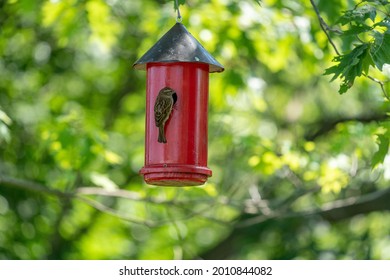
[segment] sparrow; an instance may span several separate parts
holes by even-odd
[[[166,88],[161,89],[156,99],[154,109],[155,125],[159,128],[158,143],[167,143],[164,129],[166,121],[168,120],[172,111],[173,105],[175,104],[177,97],[176,92],[172,89],[168,87],[164,87]]]

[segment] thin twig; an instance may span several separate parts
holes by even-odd
[[[253,217],[244,220],[237,223],[236,226],[237,228],[248,227],[257,224],[263,223],[269,220],[273,219],[288,218],[292,215],[299,215],[295,212],[291,212],[291,205],[300,198],[307,195],[318,191],[321,187],[315,187],[308,190],[303,190],[299,189],[293,194],[281,203],[277,204],[273,208],[279,210],[274,210],[266,215],[262,213]]]
[[[81,187],[77,189],[77,194],[82,195],[90,195],[110,197],[119,198],[123,198],[129,200],[140,202],[147,202],[155,204],[168,204],[172,205],[177,203],[176,202],[167,200],[158,199],[150,198],[146,198],[142,197],[139,193],[135,192],[133,192],[121,189],[109,190],[97,187]]]
[[[141,220],[133,218],[123,215],[119,213],[113,209],[95,200],[85,197],[80,196],[76,196],[74,197],[100,211],[118,218],[133,223],[143,225],[149,227],[155,227],[156,223],[153,221],[145,220]]]
[[[327,37],[329,42],[332,46],[337,55],[341,55],[332,39],[327,31],[327,30],[331,30],[331,29],[326,23],[320,14],[318,7],[315,4],[313,0],[310,0],[311,3],[319,21],[320,25],[321,28]]]
[[[383,82],[369,75],[363,75],[365,76],[369,79],[379,84],[384,95],[388,102],[389,100],[390,102],[390,97],[387,93]]]

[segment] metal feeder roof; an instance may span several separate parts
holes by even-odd
[[[133,65],[134,68],[138,70],[146,70],[146,63],[159,62],[193,62],[209,64],[209,72],[220,72],[224,71],[224,67],[190,34],[183,24],[177,22],[167,33],[160,38],[156,44],[152,47],[137,61]]]

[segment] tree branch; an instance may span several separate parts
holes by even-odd
[[[144,220],[140,220],[122,215],[113,209],[101,203],[96,200],[88,198],[83,196],[83,193],[93,194],[97,195],[102,194],[107,194],[104,196],[109,196],[107,191],[99,191],[98,192],[99,188],[92,188],[96,193],[85,191],[89,188],[78,188],[82,191],[80,193],[76,192],[63,192],[58,190],[52,189],[43,185],[25,180],[18,179],[14,178],[4,175],[0,174],[0,186],[6,186],[28,191],[34,192],[45,195],[52,195],[57,197],[61,199],[77,199],[91,206],[100,211],[114,216],[127,221],[148,226],[155,226],[156,222],[152,221]],[[135,198],[134,193],[123,190],[120,190],[119,194],[112,195],[110,196],[117,197],[123,197],[132,198],[138,201],[153,202],[153,200],[149,201],[144,200],[140,198]]]
[[[354,215],[367,213],[375,211],[383,211],[390,210],[390,188],[388,189],[379,191],[359,197],[350,198],[334,202],[324,206],[320,209],[291,213],[287,208],[280,211],[274,211],[268,215],[248,214],[243,214],[236,224],[236,227],[248,227],[263,223],[268,220],[290,218],[305,217],[318,215],[329,221],[337,221],[352,217]],[[128,221],[151,227],[162,225],[170,221],[155,221],[141,220],[123,215],[115,210],[93,199],[83,196],[84,195],[96,195],[116,197],[149,203],[162,204],[166,204],[178,207],[186,211],[192,211],[184,206],[181,202],[149,199],[145,199],[133,192],[122,190],[109,191],[97,188],[79,188],[80,192],[70,193],[62,192],[57,190],[51,189],[43,185],[28,181],[5,176],[0,174],[0,186],[7,186],[48,195],[53,195],[62,198],[71,199],[69,198],[77,199],[93,207],[98,210]],[[195,212],[188,216],[183,218],[184,220],[195,216],[202,215],[202,212],[210,209],[210,206],[205,209]],[[207,216],[200,217],[222,224],[226,224],[226,222]]]
[[[33,182],[25,180],[15,178],[7,176],[0,174],[0,186],[2,185],[11,187],[23,190],[31,191],[32,192],[50,195],[59,197],[60,198],[69,198],[73,196],[73,194],[64,192],[46,187],[46,186]]]
[[[167,204],[174,205],[180,204],[180,202],[172,201],[150,198],[144,198],[137,193],[121,189],[115,190],[109,190],[101,188],[95,187],[82,187],[76,188],[75,192],[64,192],[54,189],[48,187],[44,185],[26,180],[19,179],[0,174],[0,186],[2,185],[19,189],[38,193],[48,195],[56,196],[60,198],[70,198],[79,197],[85,195],[105,196],[107,197],[122,198],[135,201],[142,202],[146,202],[156,204]]]
[[[44,195],[52,195],[62,199],[76,199],[102,212],[116,217],[126,221],[151,227],[156,227],[173,222],[170,220],[162,220],[158,221],[148,220],[143,220],[127,216],[95,199],[91,199],[86,195],[100,196],[116,198],[120,198],[137,202],[150,203],[156,205],[163,205],[175,207],[183,211],[188,214],[180,218],[176,218],[176,220],[187,220],[196,217],[205,219],[219,224],[226,225],[225,221],[206,215],[213,206],[209,204],[197,211],[190,207],[188,207],[190,203],[209,202],[211,201],[194,200],[188,201],[166,200],[150,197],[143,197],[137,193],[121,189],[111,190],[95,187],[79,187],[73,192],[64,192],[52,189],[43,185],[25,180],[18,179],[0,174],[0,186],[6,186],[28,191],[35,192]],[[213,204],[217,203],[214,199]]]
[[[76,198],[81,201],[102,212],[118,218],[133,223],[143,225],[149,227],[154,227],[158,225],[153,221],[136,219],[125,215],[121,214],[114,209],[107,206],[97,201],[86,197],[78,196]]]
[[[125,190],[121,189],[109,190],[97,187],[81,187],[76,190],[77,195],[90,195],[110,197],[119,198],[140,202],[148,202],[154,204],[165,204],[178,206],[184,203],[178,201],[170,200],[166,200],[155,198],[149,197],[143,197],[138,193]]]
[[[259,238],[265,230],[271,230],[272,226],[280,226],[280,221],[276,222],[276,220],[285,219],[296,219],[295,225],[305,224],[309,217],[321,217],[330,222],[338,222],[360,214],[366,214],[377,211],[390,211],[390,188],[378,191],[363,196],[350,198],[333,202],[323,206],[322,208],[299,212],[289,212],[288,209],[283,212],[273,212],[269,215],[264,215],[242,214],[238,219],[235,227],[226,238],[214,247],[210,248],[200,256],[204,259],[229,259],[236,251],[240,249],[243,239]]]
[[[390,188],[382,190],[358,197],[353,197],[329,203],[319,209],[309,210],[301,212],[290,212],[288,211],[276,213],[275,212],[271,215],[267,216],[262,215],[251,217],[246,214],[246,218],[238,222],[236,226],[239,227],[246,227],[265,222],[267,220],[277,218],[277,219],[296,218],[304,218],[312,216],[321,216],[322,218],[331,222],[335,222],[350,218],[356,215],[379,211],[390,211]]]
[[[350,117],[343,117],[336,119],[325,119],[316,124],[310,126],[318,128],[314,132],[310,132],[305,135],[305,139],[309,141],[313,141],[317,138],[321,136],[325,135],[334,129],[337,125],[337,124],[349,122],[356,122],[365,123],[385,121],[390,119],[388,115],[384,113],[379,113],[377,114],[369,115],[365,115]]]
[[[315,210],[306,214],[310,215],[319,215],[326,220],[331,222],[335,222],[350,218],[356,215],[368,213],[378,211],[390,211],[390,188],[378,191],[359,197],[355,197],[330,203],[322,207],[320,211]]]

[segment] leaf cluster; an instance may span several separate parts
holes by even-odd
[[[353,37],[356,41],[350,51],[345,54],[337,56],[332,60],[337,64],[325,70],[325,75],[329,75],[333,74],[332,81],[339,77],[342,79],[339,91],[340,95],[346,92],[351,88],[354,83],[354,79],[363,75],[368,76],[370,71],[370,67],[374,67],[382,71],[384,64],[390,64],[390,57],[389,53],[390,45],[390,35],[389,24],[390,14],[388,10],[390,7],[390,2],[386,1],[379,1],[371,0],[361,2],[352,9],[345,11],[343,15],[338,19],[337,23],[342,27],[348,27],[342,31],[342,37]]]

